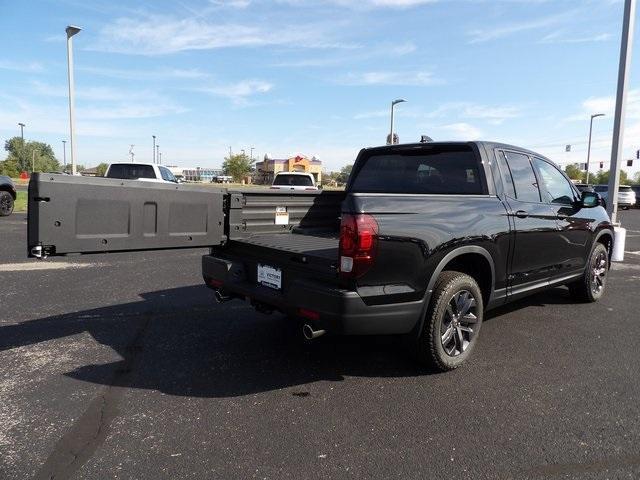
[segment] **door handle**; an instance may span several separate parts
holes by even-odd
[[[519,218],[527,218],[529,213],[523,210],[519,210],[515,212],[515,216]]]

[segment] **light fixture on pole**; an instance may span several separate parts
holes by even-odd
[[[152,163],[156,164],[156,136],[152,134],[153,142],[152,159]]]
[[[402,99],[396,99],[391,102],[391,112],[390,131],[389,138],[387,144],[393,145],[395,143],[394,140],[394,106],[400,103],[406,102],[406,100]]]
[[[72,175],[76,175],[75,150],[74,119],[75,115],[74,83],[73,60],[73,50],[72,37],[81,31],[81,28],[74,26],[66,26],[67,44],[68,70],[69,103],[70,139],[70,151],[72,167]]]
[[[602,113],[598,113],[596,114],[592,114],[590,120],[590,126],[589,133],[588,146],[586,166],[586,179],[585,183],[589,185],[589,173],[590,157],[591,145],[592,135],[593,119],[599,117],[604,116],[604,114]]]
[[[26,125],[23,123],[18,123],[19,128],[20,126],[21,136],[22,141],[24,144],[24,136],[23,132],[24,128]]]
[[[62,140],[63,148],[63,165],[65,168],[63,168],[63,171],[66,170],[66,144],[66,140]]]

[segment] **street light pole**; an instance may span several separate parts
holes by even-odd
[[[592,114],[590,120],[590,127],[589,132],[588,147],[586,167],[586,182],[585,182],[588,186],[589,182],[589,174],[590,154],[591,146],[592,132],[593,120],[594,118],[604,116],[603,112],[596,114]]]
[[[159,145],[156,145],[156,156],[154,162],[155,163],[157,163],[158,158],[159,154]]]
[[[612,144],[611,163],[608,186],[607,210],[612,223],[616,223],[620,169],[624,130],[624,125],[628,80],[631,61],[635,18],[636,0],[625,0],[619,64],[617,94],[614,121],[614,127]]]
[[[67,42],[68,70],[69,104],[70,138],[70,149],[72,168],[72,175],[76,175],[75,151],[74,120],[75,113],[74,84],[73,59],[73,50],[72,37],[81,31],[81,28],[74,26],[66,26]]]
[[[402,99],[396,99],[391,102],[391,110],[390,129],[390,133],[389,144],[392,145],[394,144],[394,109],[395,105],[399,103],[406,102],[406,100]]]
[[[23,145],[24,143],[24,136],[23,132],[24,128],[26,125],[23,123],[18,123],[18,126],[20,126],[21,134],[21,138]]]
[[[253,160],[253,150],[255,149],[254,147],[250,147],[250,160]]]
[[[152,159],[152,163],[156,164],[156,136],[152,134],[153,142]]]
[[[62,140],[63,148],[63,167],[64,165],[63,172],[66,168],[66,140]]]

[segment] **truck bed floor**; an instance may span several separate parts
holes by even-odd
[[[263,247],[276,250],[301,254],[330,260],[334,261],[338,259],[338,247],[339,239],[336,233],[323,233],[307,234],[285,233],[269,233],[267,234],[259,234],[241,239],[234,239],[235,242]]]

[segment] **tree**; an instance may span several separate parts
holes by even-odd
[[[565,172],[570,179],[579,181],[581,183],[585,181],[586,177],[586,172],[581,171],[579,164],[570,164],[565,167]]]
[[[100,163],[96,168],[96,176],[104,176],[106,172],[109,165],[106,163]]]
[[[337,179],[336,179],[338,183],[346,183],[348,179],[352,169],[353,165],[349,164],[341,168],[340,172],[337,177]]]
[[[251,159],[245,154],[235,154],[225,158],[222,167],[225,175],[229,175],[232,176],[235,182],[241,182],[244,177],[252,171],[255,160]]]
[[[636,185],[640,184],[640,171],[638,172],[636,172],[633,179],[633,184],[637,184]]]
[[[63,172],[70,174],[72,173],[72,165],[71,163],[67,163],[62,169]],[[79,172],[85,170],[85,166],[81,164],[76,164],[76,171]]]
[[[42,142],[32,141],[23,141],[21,137],[16,136],[5,141],[5,150],[9,152],[7,157],[3,164],[3,170],[16,170],[18,174],[24,171],[38,171],[42,172],[57,171],[60,169],[60,165],[54,154],[53,150],[50,145]]]
[[[593,182],[591,183],[598,184],[608,184],[609,181],[610,171],[602,171],[597,173],[593,175]],[[627,174],[624,170],[620,170],[620,184],[629,184],[629,178]]]

